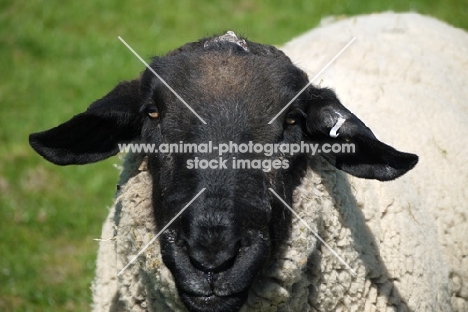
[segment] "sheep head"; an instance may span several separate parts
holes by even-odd
[[[269,190],[273,190],[291,205],[293,191],[307,167],[308,155],[290,153],[275,148],[270,154],[253,152],[252,146],[270,144],[289,146],[302,143],[352,143],[355,147],[355,154],[332,152],[321,155],[337,168],[359,177],[382,180],[395,179],[414,167],[418,159],[416,155],[400,152],[376,139],[369,128],[341,104],[333,91],[310,86],[300,92],[308,83],[307,75],[293,64],[281,51],[273,47],[248,41],[229,32],[225,35],[208,38],[187,44],[163,57],[154,58],[149,67],[136,79],[120,83],[107,95],[91,104],[87,110],[57,127],[30,136],[30,145],[43,157],[57,165],[84,164],[105,159],[119,152],[119,143],[135,142],[149,144],[155,147],[192,145],[183,151],[148,153],[148,167],[153,180],[153,204],[155,221],[159,229],[171,223],[160,237],[162,259],[172,273],[180,295],[186,306],[193,311],[237,311],[245,301],[249,288],[259,271],[275,253],[275,247],[288,236],[291,214]],[[206,190],[180,216],[176,217],[182,208],[202,189]],[[293,102],[272,122],[273,117],[294,98]],[[247,153],[240,150],[241,144],[251,147]],[[201,146],[215,146],[211,151],[201,150]],[[230,147],[221,153],[219,146]]]

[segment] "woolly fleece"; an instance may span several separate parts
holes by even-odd
[[[314,83],[333,88],[342,102],[371,128],[380,140],[401,150],[419,154],[420,161],[416,168],[398,180],[384,183],[354,178],[336,170],[319,157],[310,158],[311,168],[294,194],[294,209],[357,273],[356,277],[295,218],[291,237],[271,263],[263,269],[254,283],[243,311],[468,311],[468,189],[468,167],[464,153],[468,144],[468,87],[468,34],[434,19],[416,14],[401,14],[385,13],[324,22],[321,26],[295,39],[284,46],[283,51],[312,78],[353,36],[358,38]],[[97,262],[96,278],[93,284],[94,311],[184,311],[170,272],[162,263],[157,239],[121,276],[116,275],[157,232],[152,221],[151,195],[151,179],[140,156],[128,155],[124,162],[115,202],[104,224]]]

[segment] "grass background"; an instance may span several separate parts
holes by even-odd
[[[317,25],[322,17],[333,15],[353,15],[385,11],[413,11],[434,16],[460,28],[468,29],[468,2],[464,0],[439,1],[435,0],[394,1],[390,2],[354,0],[350,1],[309,0],[297,1],[183,1],[156,0],[152,1],[118,1],[0,0],[0,311],[88,311],[91,298],[90,285],[94,274],[96,253],[98,245],[92,238],[99,238],[101,226],[112,200],[118,173],[112,164],[119,163],[117,158],[88,166],[57,167],[46,162],[32,151],[27,142],[28,134],[55,126],[85,109],[89,103],[105,94],[119,81],[135,77],[144,67],[122,44],[116,37],[121,35],[143,58],[162,54],[189,41],[226,30],[233,30],[248,36],[250,40],[279,45]]]

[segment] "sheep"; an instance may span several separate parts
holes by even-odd
[[[408,47],[408,40],[423,51],[422,58],[436,55],[446,62],[448,58],[407,34],[427,24],[447,38],[449,33],[466,44],[466,34],[431,19],[414,15],[386,15],[354,18],[314,30],[283,47],[283,51],[300,67],[310,74],[320,62],[307,66],[303,60],[318,60],[344,38],[346,31],[368,37],[367,50],[351,49],[324,74],[322,83],[329,83],[347,103],[373,123],[373,128],[388,125],[382,136],[386,141],[425,156],[414,171],[394,181],[383,183],[363,179],[393,180],[415,166],[417,158],[414,154],[402,153],[379,141],[359,119],[343,107],[331,89],[311,86],[271,127],[263,126],[277,111],[268,106],[252,112],[241,101],[228,109],[223,104],[246,94],[259,103],[291,97],[308,82],[303,73],[290,63],[288,58],[273,47],[258,45],[229,33],[190,44],[168,54],[168,64],[156,59],[152,66],[182,92],[182,98],[195,99],[185,88],[187,81],[180,73],[186,70],[185,63],[175,63],[179,56],[190,55],[189,65],[200,65],[199,51],[211,57],[197,68],[213,77],[207,81],[196,81],[204,87],[196,96],[216,102],[220,108],[211,106],[206,110],[195,102],[196,109],[208,122],[205,127],[181,105],[172,109],[164,104],[176,101],[147,71],[133,81],[120,84],[104,98],[93,103],[87,111],[56,128],[30,136],[30,144],[45,158],[57,164],[85,163],[109,157],[117,152],[115,138],[125,141],[151,142],[157,135],[172,136],[163,129],[188,129],[199,136],[220,141],[221,131],[233,135],[242,131],[242,119],[248,114],[251,128],[267,142],[275,141],[266,132],[282,133],[285,140],[309,139],[321,142],[352,142],[365,149],[368,143],[371,147],[348,162],[345,155],[333,154],[311,157],[278,155],[289,160],[293,170],[266,172],[249,171],[243,176],[241,194],[256,201],[259,207],[264,199],[272,220],[262,235],[271,237],[258,243],[261,255],[236,249],[227,269],[205,270],[211,261],[192,260],[182,263],[203,273],[205,281],[228,274],[233,285],[247,278],[240,292],[226,296],[204,296],[202,302],[193,300],[187,290],[201,291],[203,283],[194,273],[189,280],[171,252],[171,244],[178,238],[161,236],[121,274],[117,274],[174,214],[165,215],[161,210],[171,193],[179,192],[178,209],[197,191],[192,175],[176,172],[182,168],[179,155],[152,155],[130,154],[125,158],[115,202],[104,224],[93,291],[95,311],[158,311],[162,310],[225,311],[311,311],[458,310],[467,308],[466,249],[466,213],[443,196],[449,193],[445,185],[429,183],[442,180],[458,189],[462,201],[466,194],[462,187],[467,175],[462,171],[458,180],[448,180],[449,169],[457,172],[465,164],[454,163],[458,148],[440,137],[466,137],[466,129],[456,124],[437,133],[428,133],[424,123],[433,118],[427,117],[436,99],[414,88],[399,88],[399,94],[386,89],[401,81],[393,80],[396,74],[380,77],[379,84],[366,76],[394,70],[381,59],[376,71],[372,63],[383,51],[368,43],[387,30],[393,35],[398,34],[406,40],[392,42],[395,50]],[[204,198],[169,228],[169,234],[199,227],[197,214],[212,198]],[[240,223],[245,235],[258,229],[266,211],[249,206],[255,213],[242,216],[255,225]],[[467,115],[460,98],[447,96],[455,103],[453,110],[437,111],[443,121],[447,114],[461,119]],[[258,66],[234,66],[223,72],[219,70],[239,54],[251,58],[253,54]],[[271,185],[302,218],[295,218],[262,184]],[[312,235],[311,230],[316,232],[354,269],[355,275]],[[229,181],[229,173],[198,170],[197,174],[212,181]],[[232,234],[221,231],[215,243],[232,250],[225,238],[233,239]],[[182,259],[190,258],[190,247],[186,238],[176,256]],[[402,99],[413,98],[426,101],[421,108],[403,104]],[[319,39],[326,33],[338,34],[328,45]],[[366,51],[370,70],[356,63]],[[175,175],[183,175],[176,188],[166,184]],[[252,88],[253,77],[265,79],[262,88]],[[236,262],[246,258],[261,265],[249,264],[236,268]],[[463,79],[457,77],[450,81],[462,90]],[[420,66],[417,77],[421,80],[428,68]],[[415,116],[408,131],[404,118]],[[246,89],[241,89],[239,73],[243,81],[251,82]],[[86,132],[89,123],[101,131]],[[461,53],[454,61],[466,66]],[[127,109],[125,102],[144,104]],[[435,159],[440,171],[429,170]],[[157,123],[157,134],[147,133]],[[235,129],[225,122],[224,117],[235,123]],[[306,101],[314,101],[314,107],[304,107]],[[196,79],[200,72],[191,72],[190,79]],[[163,159],[167,168],[156,168]],[[333,129],[338,131],[336,138],[330,138]],[[118,129],[124,124],[129,127],[126,132]],[[349,77],[334,76],[344,71]],[[265,94],[265,84],[273,94]],[[295,91],[282,88],[283,83]],[[363,158],[367,163],[354,163]],[[225,225],[214,222],[211,227]],[[377,108],[372,115],[369,107]],[[349,74],[356,78],[350,83]]]

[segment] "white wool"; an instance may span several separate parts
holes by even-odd
[[[356,277],[327,249],[316,238],[297,218],[293,220],[292,234],[272,263],[263,269],[254,283],[243,311],[468,311],[468,170],[464,155],[468,141],[468,87],[468,34],[434,19],[414,14],[385,13],[351,18],[321,26],[291,41],[282,48],[296,65],[313,77],[355,35],[356,41],[319,77],[321,86],[333,88],[342,102],[372,129],[378,138],[400,150],[418,154],[421,160],[414,169],[401,178],[388,183],[354,178],[334,168],[318,157],[311,160],[311,168],[294,194],[294,209],[357,273]],[[142,159],[130,154],[125,161],[116,200],[104,225],[97,263],[96,279],[93,285],[94,311],[183,311],[171,274],[162,262],[157,240],[117,278],[118,273],[157,232],[152,221],[151,180],[147,170],[138,171]]]
[[[468,218],[467,199],[468,165],[463,154],[468,143],[468,101],[468,34],[434,19],[415,14],[396,14],[388,13],[352,18],[318,28],[288,43],[283,49],[299,67],[312,76],[353,37],[358,38],[330,67],[321,77],[321,87],[333,87],[342,102],[371,128],[381,140],[401,150],[414,152],[420,156],[420,161],[414,170],[394,182],[382,183],[349,178],[359,206],[379,248],[381,257],[390,277],[395,279],[394,285],[413,310],[425,311],[424,305],[439,311],[449,309],[435,306],[449,295],[454,310],[468,311]]]

